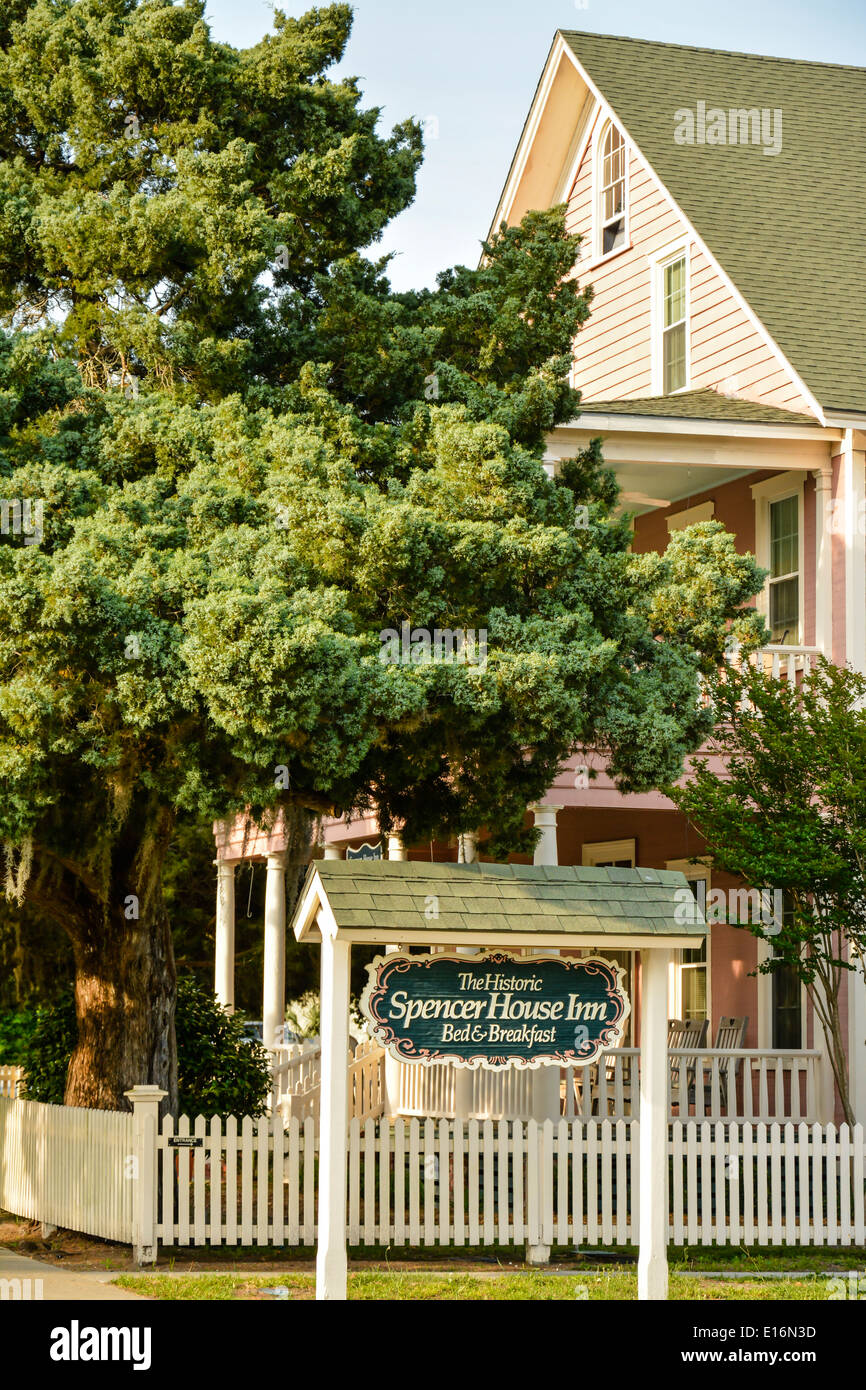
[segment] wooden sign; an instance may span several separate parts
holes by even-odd
[[[621,1043],[631,1007],[623,986],[623,967],[599,957],[511,957],[499,952],[475,957],[439,954],[420,956],[393,955],[377,958],[367,967],[369,979],[359,1005],[377,1041],[400,1061],[426,1064],[450,1062],[462,1067],[495,1069],[537,1067],[543,1065],[584,1066]]]
[[[197,1149],[203,1147],[204,1139],[199,1136],[170,1136],[167,1140],[167,1147],[172,1148]]]

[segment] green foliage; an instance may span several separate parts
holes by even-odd
[[[69,1060],[77,1039],[77,1031],[74,998],[70,991],[53,1004],[39,1006],[36,1011],[36,1024],[23,1049],[21,1063],[25,1071],[26,1097],[30,1099],[58,1105],[63,1104]]]
[[[348,39],[351,12],[340,4],[292,20],[277,11],[274,33],[244,52],[211,40],[201,0],[31,0],[0,26],[0,317],[0,474],[4,496],[45,502],[41,543],[10,534],[0,544],[0,838],[17,848],[21,891],[111,973],[121,998],[168,1026],[172,973],[162,915],[163,871],[174,822],[199,827],[247,809],[267,825],[281,812],[308,831],[315,816],[375,808],[384,831],[399,823],[408,840],[487,826],[493,854],[532,847],[523,817],[577,746],[603,750],[619,787],[636,792],[673,779],[710,728],[698,678],[717,658],[729,622],[750,627],[741,607],[760,587],[761,574],[715,526],[676,536],[666,558],[635,556],[597,443],[551,480],[541,464],[545,432],[577,412],[567,370],[591,297],[573,275],[578,240],[566,233],[563,208],[530,214],[486,243],[481,267],[444,272],[435,291],[393,294],[382,262],[362,256],[413,193],[421,136],[411,121],[382,138],[353,81],[328,78]],[[414,628],[486,631],[487,662],[383,663],[380,634],[406,622]],[[132,934],[150,941],[159,1005],[121,975]],[[141,1075],[170,1051],[144,1046]],[[192,903],[189,932],[207,927],[200,904]],[[125,915],[132,894],[141,917]]]
[[[839,1014],[839,993],[845,972],[863,967],[866,954],[866,679],[847,668],[838,668],[823,658],[796,683],[772,678],[760,666],[726,670],[711,683],[718,730],[711,750],[724,762],[724,774],[703,758],[695,760],[693,778],[683,787],[666,791],[702,833],[715,866],[759,888],[781,889],[792,908],[772,927],[772,956],[758,968],[766,973],[791,966],[806,986],[827,1035],[836,1078],[849,1118],[846,1053]],[[755,922],[744,924],[756,936],[767,935],[765,926]]]
[[[260,351],[265,325],[264,271],[273,270],[282,293],[304,296],[332,262],[376,241],[387,221],[411,201],[421,152],[420,128],[407,120],[386,137],[377,135],[378,109],[362,110],[356,80],[330,81],[326,71],[343,56],[352,23],[348,5],[334,5],[294,19],[276,11],[273,32],[245,51],[212,41],[201,0],[131,0],[124,2],[32,0],[0,34],[0,311],[43,330],[74,350],[88,385],[137,381],[160,387],[188,383],[201,393],[219,395],[240,385]]]
[[[179,979],[175,1025],[177,1040],[178,1066],[179,1113],[193,1117],[201,1114],[208,1118],[215,1114],[256,1115],[262,1113],[269,1089],[268,1053],[257,1043],[244,1037],[242,1014],[226,1015],[213,996],[189,979]]]
[[[36,1026],[37,1020],[35,1009],[22,1008],[20,1009],[3,1009],[0,1013],[0,1065],[21,1065],[27,1044]]]
[[[268,1056],[259,1044],[245,1039],[242,1014],[226,1015],[211,995],[191,979],[179,979],[175,1024],[177,1040],[179,1083],[179,1113],[209,1118],[215,1114],[257,1115],[262,1112],[269,1087]],[[28,1098],[55,1104],[63,1104],[68,1066],[77,1035],[74,1000],[70,991],[56,1004],[37,1008],[35,1026],[19,1055],[25,1069]]]

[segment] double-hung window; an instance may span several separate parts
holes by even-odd
[[[799,639],[800,597],[799,555],[800,549],[799,524],[799,497],[794,495],[769,503],[769,622],[772,643],[796,645]]]
[[[663,286],[662,362],[663,374],[663,393],[667,395],[682,389],[686,384],[686,266],[685,255],[662,266]]]

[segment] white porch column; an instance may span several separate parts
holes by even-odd
[[[346,1182],[348,1103],[347,1057],[349,1038],[350,943],[324,933],[322,938],[320,999],[321,1013],[320,1157],[318,1203],[318,1235],[316,1277],[316,1300],[345,1300],[347,1296],[346,1211]]]
[[[477,851],[478,833],[474,831],[466,831],[458,836],[458,863],[472,863],[477,862]]]
[[[858,672],[866,675],[866,605],[863,598],[866,593],[866,537],[864,533],[864,520],[866,516],[866,453],[853,447],[853,430],[846,429],[842,449],[842,469],[845,514],[845,589],[846,661]]]
[[[557,815],[563,806],[546,804],[539,804],[528,807],[533,812],[535,828],[542,830],[535,848],[533,861],[534,865],[558,866],[557,829]]]
[[[668,1061],[667,1046],[667,990],[670,950],[653,948],[641,953],[642,992],[640,1059],[639,1224],[638,1300],[666,1300],[668,1293],[667,1236],[668,1221],[667,1102]]]
[[[263,986],[263,1039],[265,1047],[271,1048],[277,1045],[278,1031],[284,1025],[285,1009],[286,898],[285,893],[285,854],[281,852],[268,855],[267,864],[264,928]]]
[[[235,1006],[234,991],[235,957],[235,861],[216,860],[217,874],[217,888],[215,938],[214,992],[221,1006],[227,1013],[232,1014]]]
[[[323,856],[325,860],[335,860],[342,859],[344,856],[342,847],[336,844],[331,844],[325,843]]]
[[[849,1051],[849,1085],[851,1105],[856,1123],[866,1125],[866,980],[861,964],[856,970],[847,974],[848,987]]]
[[[829,657],[832,652],[832,547],[831,522],[832,466],[829,464],[814,472],[816,504],[816,575],[815,644]]]
[[[387,838],[387,856],[388,860],[401,861],[406,861],[408,856],[403,842],[402,837],[399,833],[390,833]]]

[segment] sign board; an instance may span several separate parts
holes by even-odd
[[[203,1147],[204,1141],[202,1137],[188,1136],[172,1136],[167,1139],[167,1147],[172,1148],[197,1149]]]
[[[356,849],[349,846],[346,851],[346,858],[350,860],[382,860],[383,856],[381,840],[374,844],[369,842],[365,842]]]
[[[492,1069],[587,1065],[622,1042],[630,1007],[623,985],[623,967],[599,957],[512,957],[498,952],[474,957],[440,954],[416,956],[397,954],[377,958],[367,967],[369,979],[359,1005],[377,1041],[400,1061],[426,1064],[450,1062],[462,1067]]]

